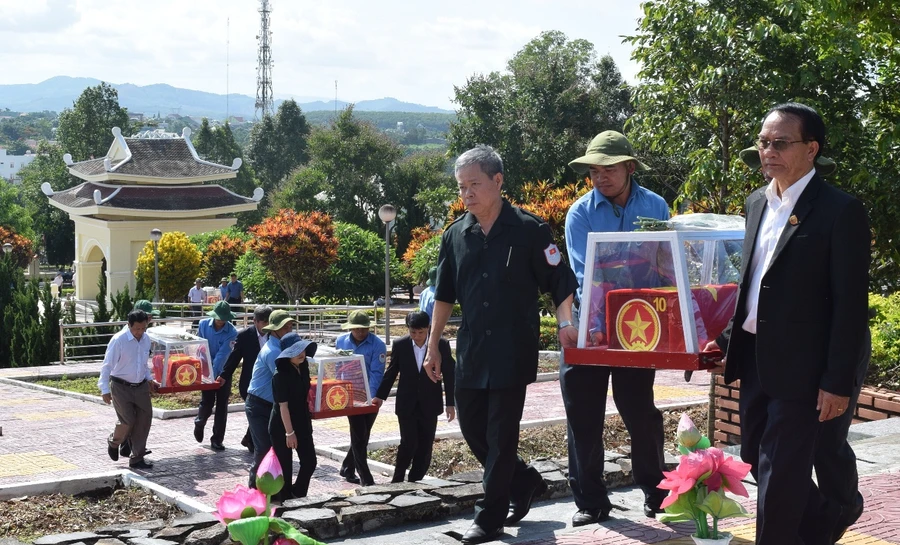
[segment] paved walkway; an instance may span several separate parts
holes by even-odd
[[[113,462],[107,457],[105,440],[116,420],[112,407],[0,382],[0,485],[97,473],[127,466],[127,459]],[[155,463],[153,470],[142,473],[160,484],[193,497],[212,507],[222,492],[246,481],[252,456],[239,444],[247,425],[243,412],[231,412],[224,442],[226,451],[216,452],[209,448],[208,438],[213,424],[208,421],[205,441],[198,444],[193,437],[193,418],[154,419],[148,441],[152,454],[147,458]],[[314,420],[314,439],[321,452],[309,493],[348,492],[354,487],[338,476],[340,453],[332,449],[345,447],[350,440],[346,418]],[[522,425],[530,425],[564,420],[565,414],[557,380],[530,384]],[[685,383],[681,372],[658,372],[656,391],[658,405],[666,405],[705,401],[708,390],[708,377],[699,372],[691,383]],[[72,365],[0,370],[0,377],[40,376],[45,377],[99,372],[99,363],[81,363]],[[371,445],[395,444],[400,440],[393,397],[387,400],[376,421],[371,438]],[[370,461],[377,484],[390,481],[390,468]],[[438,434],[458,435],[458,424],[440,417]],[[610,396],[610,410],[615,407]]]
[[[127,467],[127,461],[111,462],[106,455],[105,440],[115,419],[112,407],[0,382],[0,485],[91,474]],[[192,418],[154,419],[149,441],[155,468],[144,474],[157,483],[193,497],[211,506],[222,492],[246,481],[251,455],[239,445],[246,423],[242,412],[231,413],[224,452],[212,452],[207,443],[197,444],[192,437]],[[690,545],[689,525],[664,525],[641,515],[642,495],[638,489],[613,490],[614,518],[606,523],[575,529],[569,522],[574,509],[571,498],[539,503],[518,527],[507,528],[502,542],[535,545],[628,545],[654,543]],[[849,545],[900,543],[900,419],[854,425],[853,437],[862,441],[855,443],[862,478],[859,486],[866,500],[866,513],[839,543]],[[340,492],[350,493],[353,487],[338,477],[339,463],[328,455],[338,457],[334,447],[342,447],[348,440],[346,418],[315,421],[314,438],[321,452],[310,493]],[[464,532],[470,523],[471,513],[451,520],[388,529],[345,540],[346,544],[365,539],[366,545],[395,545],[398,538],[410,544],[449,545],[458,543],[452,536]],[[708,376],[699,372],[691,383],[684,383],[681,372],[658,372],[656,394],[659,406],[705,400],[708,389]],[[565,417],[557,381],[539,382],[529,387],[523,423],[557,422]],[[373,429],[372,443],[396,441],[399,435],[391,398],[386,403]],[[0,378],[26,374],[53,375],[97,372],[99,363],[56,367],[0,370]],[[755,528],[747,519],[733,519],[724,523],[724,527],[735,534],[734,544],[752,544]],[[377,483],[389,481],[388,469],[371,463]],[[459,427],[441,419],[438,432],[453,434]],[[755,512],[755,502],[747,500],[746,507]],[[751,498],[756,490],[750,487]]]

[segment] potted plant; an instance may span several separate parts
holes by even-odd
[[[251,489],[239,484],[233,491],[225,491],[216,504],[217,511],[213,513],[227,528],[232,539],[244,545],[270,544],[270,534],[280,535],[273,545],[325,545],[300,532],[284,520],[274,517],[274,508],[269,506],[271,497],[279,492],[285,484],[282,470],[274,451],[271,447],[258,468],[256,482],[257,489]]]
[[[697,545],[728,544],[732,538],[732,534],[718,531],[718,521],[728,517],[747,517],[752,516],[735,500],[726,496],[726,491],[745,497],[749,495],[741,481],[750,470],[750,465],[725,455],[721,449],[712,447],[708,438],[701,435],[688,415],[683,413],[677,431],[678,449],[683,454],[675,471],[665,472],[663,481],[657,486],[661,489],[669,490],[669,494],[661,505],[667,513],[659,519],[664,522],[694,521],[696,530],[691,536]]]

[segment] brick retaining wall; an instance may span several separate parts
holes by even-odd
[[[716,446],[740,444],[740,418],[738,412],[738,404],[740,396],[740,380],[727,386],[720,374],[715,377],[716,400],[715,421],[715,430],[711,439]],[[900,392],[867,386],[863,386],[854,415],[854,423],[877,420],[895,417],[900,417]]]

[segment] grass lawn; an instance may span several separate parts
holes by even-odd
[[[192,391],[190,392],[181,392],[170,394],[151,394],[151,401],[154,408],[169,410],[199,407],[201,396],[201,391]],[[100,397],[100,392],[97,383],[98,377],[68,378],[64,376],[60,379],[47,379],[34,382],[44,386]],[[235,402],[240,399],[237,380],[232,380],[231,402]]]

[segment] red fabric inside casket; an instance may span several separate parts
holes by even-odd
[[[645,289],[622,289],[612,290],[607,293],[606,316],[609,348],[642,351],[682,352],[686,350],[678,295],[674,288]],[[691,288],[693,310],[702,348],[706,341],[714,339],[724,330],[735,309],[737,292],[737,286],[733,284],[700,286]]]

